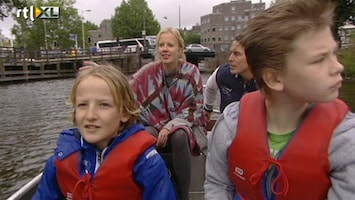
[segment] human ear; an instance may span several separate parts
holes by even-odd
[[[120,120],[122,123],[126,123],[129,119],[129,115],[125,113],[122,113],[122,116]]]
[[[284,89],[284,85],[282,81],[282,79],[281,72],[277,71],[276,70],[271,68],[266,68],[262,76],[263,79],[266,85],[272,90],[277,91],[281,91]]]

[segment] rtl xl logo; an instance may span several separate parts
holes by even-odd
[[[60,8],[57,6],[44,6],[38,7],[30,6],[29,9],[26,7],[22,9],[18,9],[16,15],[18,18],[22,16],[24,19],[28,19],[28,18],[32,21],[33,21],[38,18],[43,19],[58,19],[60,15]]]

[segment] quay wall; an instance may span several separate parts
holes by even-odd
[[[74,77],[78,70],[82,65],[83,61],[90,60],[99,63],[111,63],[118,67],[124,74],[132,74],[145,64],[152,61],[152,57],[147,57],[147,54],[143,52],[136,52],[126,53],[111,51],[104,54],[96,55],[87,52],[80,54],[49,54],[48,52],[43,56],[29,56],[33,54],[19,51],[11,51],[11,53],[0,51],[0,84],[6,84],[18,82],[25,82],[43,80],[49,79],[68,78]],[[187,57],[187,61],[191,62],[199,66],[201,62],[204,66],[199,69],[203,73],[212,73],[213,70],[220,65],[228,62],[229,53],[201,52],[203,53],[186,52]]]
[[[27,59],[19,61],[15,60],[10,62],[4,59],[0,59],[0,84],[5,84],[19,82],[25,82],[43,80],[49,79],[70,78],[74,77],[78,70],[82,65],[83,61],[91,60],[98,63],[111,63],[118,67],[123,73],[128,74],[134,73],[136,71],[142,66],[142,60],[140,54],[134,53],[129,54],[109,55],[94,56],[90,56],[62,58],[44,59]]]

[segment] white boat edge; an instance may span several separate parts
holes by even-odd
[[[39,184],[40,181],[43,173],[41,172],[29,182],[25,185],[22,187],[7,199],[8,200],[21,200],[25,198],[25,195],[28,195],[32,189],[34,193],[35,191],[35,190]]]

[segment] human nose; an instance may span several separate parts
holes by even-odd
[[[162,44],[160,47],[162,51],[168,50],[167,49],[167,45],[166,44]]]
[[[89,120],[93,120],[97,118],[97,110],[95,106],[96,105],[89,105],[86,112],[86,118]]]
[[[228,58],[229,63],[232,63],[234,61],[234,57],[233,53],[230,53],[229,57]]]
[[[339,62],[338,58],[336,56],[331,60],[333,60],[332,67],[333,65],[332,69],[333,67],[333,72],[337,74],[343,72],[344,70],[344,66],[343,64]]]

